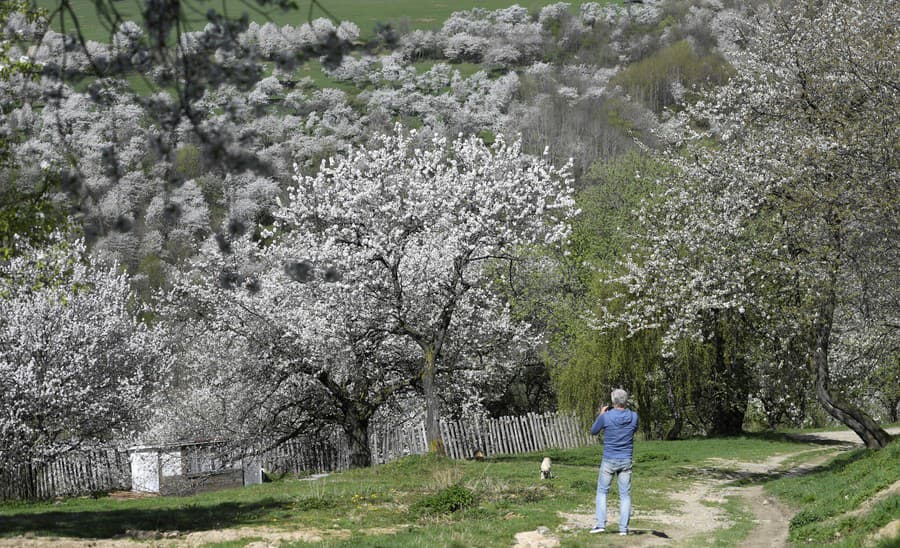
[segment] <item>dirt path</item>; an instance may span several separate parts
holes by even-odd
[[[351,536],[351,531],[342,529],[326,530],[307,528],[283,530],[266,527],[244,527],[240,528],[199,531],[183,534],[177,532],[143,531],[129,531],[129,538],[109,539],[83,539],[59,537],[46,537],[26,536],[0,539],[0,548],[146,548],[150,546],[156,548],[195,548],[211,543],[233,542],[250,538],[255,539],[249,546],[253,548],[262,548],[277,547],[282,543],[297,542],[317,543],[326,540],[345,540]],[[381,535],[396,533],[396,528],[379,528],[360,531],[364,534]]]
[[[632,527],[629,536],[623,539],[615,535],[598,537],[596,545],[659,546],[690,546],[699,537],[732,525],[722,507],[729,497],[742,496],[753,510],[757,525],[750,537],[753,541],[741,546],[769,548],[786,544],[790,511],[773,498],[766,495],[761,486],[738,487],[731,484],[736,480],[784,473],[783,465],[788,460],[805,453],[820,452],[819,448],[775,456],[761,462],[746,462],[722,459],[710,459],[703,468],[698,469],[704,478],[671,495],[678,510],[643,511],[638,507],[633,510],[632,523],[652,523],[652,528]],[[565,523],[560,528],[561,532],[580,531],[592,527],[594,523],[593,508],[584,507],[584,512],[562,513]],[[551,542],[559,536],[552,534],[541,536],[533,532],[527,537],[517,537],[515,548],[559,546]],[[818,455],[811,461],[790,469],[787,473],[804,473],[835,455],[838,449]],[[617,508],[609,508],[608,521],[614,524],[618,519]]]
[[[775,497],[766,494],[762,485],[756,484],[741,488],[739,493],[744,499],[747,506],[754,514],[756,526],[743,542],[739,544],[739,548],[760,548],[783,547],[788,545],[789,522],[795,512],[783,504]],[[803,475],[811,472],[835,456],[838,452],[852,448],[853,444],[836,446],[834,450],[806,461],[787,470],[777,468],[769,473],[778,471],[778,476],[785,477]],[[799,452],[789,456],[801,455],[805,452]]]
[[[775,498],[766,495],[761,485],[754,485],[744,489],[741,494],[754,513],[757,526],[748,538],[739,545],[743,548],[769,548],[773,546],[786,546],[789,532],[789,522],[788,517],[792,513]]]
[[[762,479],[776,474],[781,477],[807,474],[838,454],[860,444],[858,436],[849,430],[790,436],[799,441],[823,444],[821,448],[809,449],[773,457],[761,462],[745,462],[722,459],[710,459],[701,470],[708,479],[695,482],[686,489],[671,496],[677,502],[678,511],[642,511],[636,507],[632,516],[633,521],[653,524],[651,529],[632,529],[631,534],[617,543],[618,537],[604,537],[597,545],[658,546],[689,546],[699,537],[732,525],[721,507],[728,497],[741,496],[754,515],[755,528],[739,546],[743,548],[767,548],[787,546],[789,523],[794,511],[764,492],[762,485],[736,486],[730,484],[739,479]],[[593,508],[584,508],[584,512],[560,514],[566,520],[559,532],[588,529],[594,525]],[[558,535],[551,533],[540,535],[530,532],[528,536],[518,537],[514,548],[559,546]],[[805,453],[819,453],[787,469],[785,463]],[[611,507],[608,518],[610,523],[618,522],[617,512]],[[888,429],[891,434],[900,434],[900,428]],[[889,490],[893,492],[900,487],[895,483]],[[831,451],[821,451],[830,447]]]
[[[794,512],[782,504],[775,498],[766,495],[761,484],[744,488],[741,494],[754,514],[757,525],[745,541],[740,544],[740,548],[762,548],[787,546],[789,523]],[[794,439],[816,443],[824,443],[833,442],[847,445],[835,445],[836,449],[845,450],[862,444],[859,438],[853,431],[837,431],[811,434],[793,435]],[[829,453],[790,469],[782,474],[788,476],[808,473],[832,457],[834,453]],[[893,484],[885,493],[879,493],[877,500],[900,490],[900,481]],[[875,500],[863,504],[855,513],[864,513]],[[887,430],[893,435],[900,433],[900,427]]]

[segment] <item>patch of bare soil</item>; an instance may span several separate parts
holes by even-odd
[[[149,542],[154,548],[191,548],[213,543],[236,541],[242,539],[258,539],[248,545],[254,548],[266,548],[277,547],[283,542],[321,542],[327,540],[341,540],[351,537],[351,531],[343,529],[319,529],[309,528],[293,530],[283,530],[267,527],[244,527],[240,528],[200,531],[185,534],[174,531],[129,531],[127,538],[111,539],[79,539],[75,538],[26,536],[10,538],[0,538],[0,548],[126,548],[147,547]],[[384,535],[393,534],[409,526],[404,525],[396,527],[381,527],[360,530],[363,535]]]
[[[760,487],[757,491],[744,487],[725,487],[728,483],[737,478],[773,473],[790,455],[781,455],[762,462],[744,462],[712,458],[701,470],[706,478],[689,484],[682,490],[671,495],[677,509],[644,511],[637,507],[633,508],[632,521],[651,522],[652,528],[633,528],[629,531],[628,546],[689,545],[692,539],[732,525],[722,507],[728,496],[738,495],[752,498],[749,504],[761,506],[768,511],[764,516],[756,515],[760,526],[771,526],[765,534],[769,541],[759,546],[773,546],[771,540],[787,536],[787,519],[775,514],[784,508],[774,506],[764,495]],[[593,508],[589,513],[559,514],[566,520],[561,529],[568,530],[588,529],[594,525]],[[618,510],[611,506],[608,515],[608,523],[614,526],[618,519]]]
[[[786,546],[789,532],[789,518],[794,513],[781,503],[774,497],[768,496],[761,485],[754,485],[742,489],[742,494],[754,514],[757,525],[751,535],[740,544],[740,548],[769,548],[775,546]]]
[[[259,546],[277,546],[284,542],[320,542],[326,539],[346,539],[351,535],[350,531],[341,529],[327,530],[312,529],[282,530],[265,527],[254,528],[245,527],[241,528],[200,531],[184,534],[176,532],[144,531],[129,531],[129,538],[111,539],[79,539],[73,538],[28,536],[0,539],[0,548],[124,548],[147,547],[149,541],[155,548],[193,548],[209,543],[227,542],[251,538],[260,540],[252,544]],[[384,534],[388,531],[379,529],[376,534]]]
[[[66,537],[49,537],[26,535],[21,537],[0,538],[0,547],[5,548],[132,548],[141,547],[145,548],[149,545],[144,542],[129,538],[113,539],[86,539]]]
[[[322,530],[313,528],[293,530],[288,531],[262,527],[262,528],[243,527],[242,528],[200,531],[191,533],[177,539],[178,544],[171,546],[186,547],[194,547],[209,543],[216,543],[234,541],[246,538],[260,538],[268,543],[277,545],[282,542],[294,542],[298,541],[311,542],[321,542],[326,538],[343,539],[350,537],[350,532],[346,530]]]
[[[724,481],[714,480],[705,480],[688,485],[685,489],[672,495],[678,509],[677,511],[643,511],[639,508],[633,508],[632,521],[650,522],[654,525],[649,529],[632,527],[629,532],[627,544],[631,546],[652,546],[675,543],[679,544],[684,543],[689,539],[730,525],[721,506],[727,493],[719,487]],[[565,531],[589,529],[593,527],[595,519],[592,508],[588,513],[563,513],[559,515],[567,520],[561,529]],[[610,506],[608,513],[608,523],[614,531],[619,516],[617,508]],[[609,534],[605,533],[599,538],[606,538]]]
[[[872,544],[876,544],[879,542],[886,540],[895,540],[900,539],[900,519],[895,519],[879,530],[872,538]]]
[[[555,548],[561,545],[559,538],[555,535],[546,527],[539,527],[538,530],[516,533],[513,548]]]

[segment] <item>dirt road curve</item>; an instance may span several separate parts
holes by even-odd
[[[768,497],[764,492],[762,486],[756,485],[745,488],[742,494],[755,515],[757,526],[747,539],[739,546],[743,548],[762,548],[787,546],[788,532],[788,527],[792,512],[773,497]],[[845,443],[847,448],[863,444],[858,435],[851,431],[836,431],[810,434],[798,434],[790,436],[798,441],[819,442],[830,442]],[[786,474],[801,474],[813,468],[823,460],[827,460],[832,455],[828,455],[825,459],[820,458],[813,462],[807,462],[786,472]],[[900,428],[887,429],[893,435],[900,433]],[[889,489],[896,490],[898,484],[896,483]]]
[[[840,452],[862,444],[860,438],[851,431],[836,431],[791,436],[799,441],[819,443],[834,450],[823,454],[819,449],[809,449],[774,457],[762,462],[745,462],[722,459],[712,459],[704,464],[703,471],[708,479],[696,482],[672,497],[679,503],[676,511],[642,512],[638,507],[634,511],[632,520],[653,523],[653,529],[633,529],[633,534],[617,543],[618,537],[597,538],[597,546],[691,546],[701,536],[730,525],[720,505],[729,497],[741,496],[754,514],[756,525],[745,541],[740,544],[740,548],[770,548],[787,546],[790,519],[794,513],[773,497],[766,494],[761,485],[738,486],[728,485],[736,479],[777,474],[782,476],[807,474]],[[552,548],[560,544],[558,535],[533,532],[517,534],[516,548]],[[592,527],[594,519],[592,511],[588,513],[561,514],[566,521],[561,530],[566,531]],[[813,452],[819,453],[801,464],[785,468],[784,463],[802,454]],[[610,523],[615,523],[619,517],[612,509],[609,516]],[[891,434],[900,434],[900,428],[888,429]],[[900,487],[896,484],[888,490],[896,490]]]

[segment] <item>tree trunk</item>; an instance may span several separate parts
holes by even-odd
[[[891,436],[862,410],[832,393],[830,389],[830,375],[828,359],[831,327],[832,327],[836,296],[833,291],[822,303],[815,328],[815,334],[816,346],[814,350],[813,359],[816,372],[816,393],[818,401],[830,415],[854,431],[862,440],[867,448],[878,449],[885,447],[891,441]]]
[[[665,439],[671,441],[679,438],[683,427],[683,418],[680,407],[677,403],[675,396],[672,378],[671,377],[671,367],[663,364],[664,380],[666,387],[666,391],[667,403],[672,414],[674,423],[665,435]]]
[[[372,456],[369,441],[369,415],[356,409],[352,407],[345,409],[344,420],[342,426],[348,440],[349,456],[349,465],[350,469],[369,467],[372,463]]]
[[[342,414],[341,427],[347,437],[349,453],[349,465],[351,469],[371,466],[372,457],[369,445],[369,436],[368,429],[370,420],[378,406],[366,400],[366,387],[361,387],[359,393],[355,394],[349,391],[347,387],[336,383],[327,372],[323,371],[318,374],[318,379],[337,402]]]
[[[422,376],[425,405],[425,432],[429,452],[440,455],[446,454],[440,431],[440,414],[439,403],[435,385],[435,375],[436,369],[434,348],[426,347],[424,351],[425,355],[424,366]]]
[[[739,357],[739,349],[733,348],[730,357],[726,356],[726,351],[723,330],[732,328],[725,322],[716,317],[714,321],[714,335],[713,339],[714,353],[713,376],[714,388],[710,431],[710,435],[741,435],[746,411],[749,392],[748,377],[745,361]]]

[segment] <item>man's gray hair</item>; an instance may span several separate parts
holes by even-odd
[[[613,405],[624,406],[626,405],[628,399],[628,395],[626,391],[622,389],[616,389],[611,392],[611,397]]]

